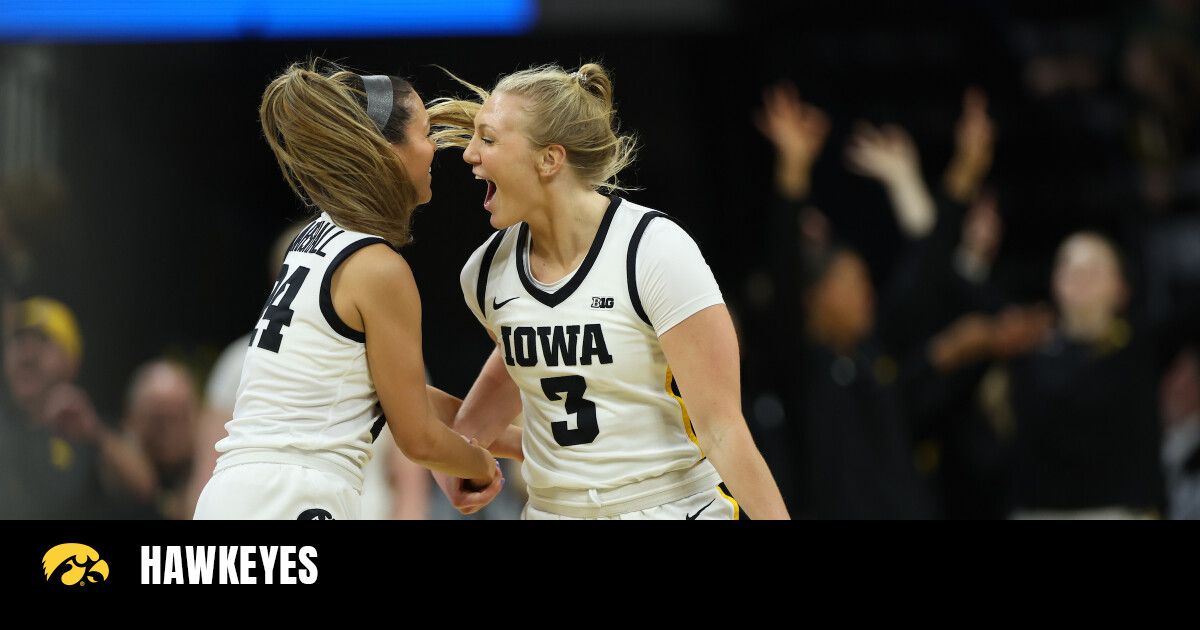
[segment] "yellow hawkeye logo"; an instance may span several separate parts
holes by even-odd
[[[43,568],[48,582],[53,575],[59,575],[63,585],[82,585],[101,582],[107,579],[110,570],[106,562],[100,558],[98,552],[86,545],[75,543],[63,543],[52,548],[43,556]]]

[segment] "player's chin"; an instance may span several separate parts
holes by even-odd
[[[516,223],[516,222],[494,206],[488,210],[490,213],[490,223],[492,227],[498,230],[510,227]]]

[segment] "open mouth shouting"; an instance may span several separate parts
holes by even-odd
[[[491,205],[497,190],[497,186],[493,181],[485,179],[476,175],[476,179],[484,181],[487,185],[487,190],[485,195],[484,204],[485,209],[491,211]]]

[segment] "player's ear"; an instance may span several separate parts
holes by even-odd
[[[566,152],[562,145],[556,144],[551,144],[541,150],[539,157],[538,167],[539,173],[542,177],[552,177],[562,169],[566,162]]]

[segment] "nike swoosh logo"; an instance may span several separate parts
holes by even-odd
[[[520,296],[510,298],[502,302],[497,302],[495,298],[493,298],[493,310],[498,310],[508,303],[514,300],[519,298]]]
[[[714,499],[707,504],[693,515],[686,515],[686,520],[697,520],[695,519],[716,500]]]

